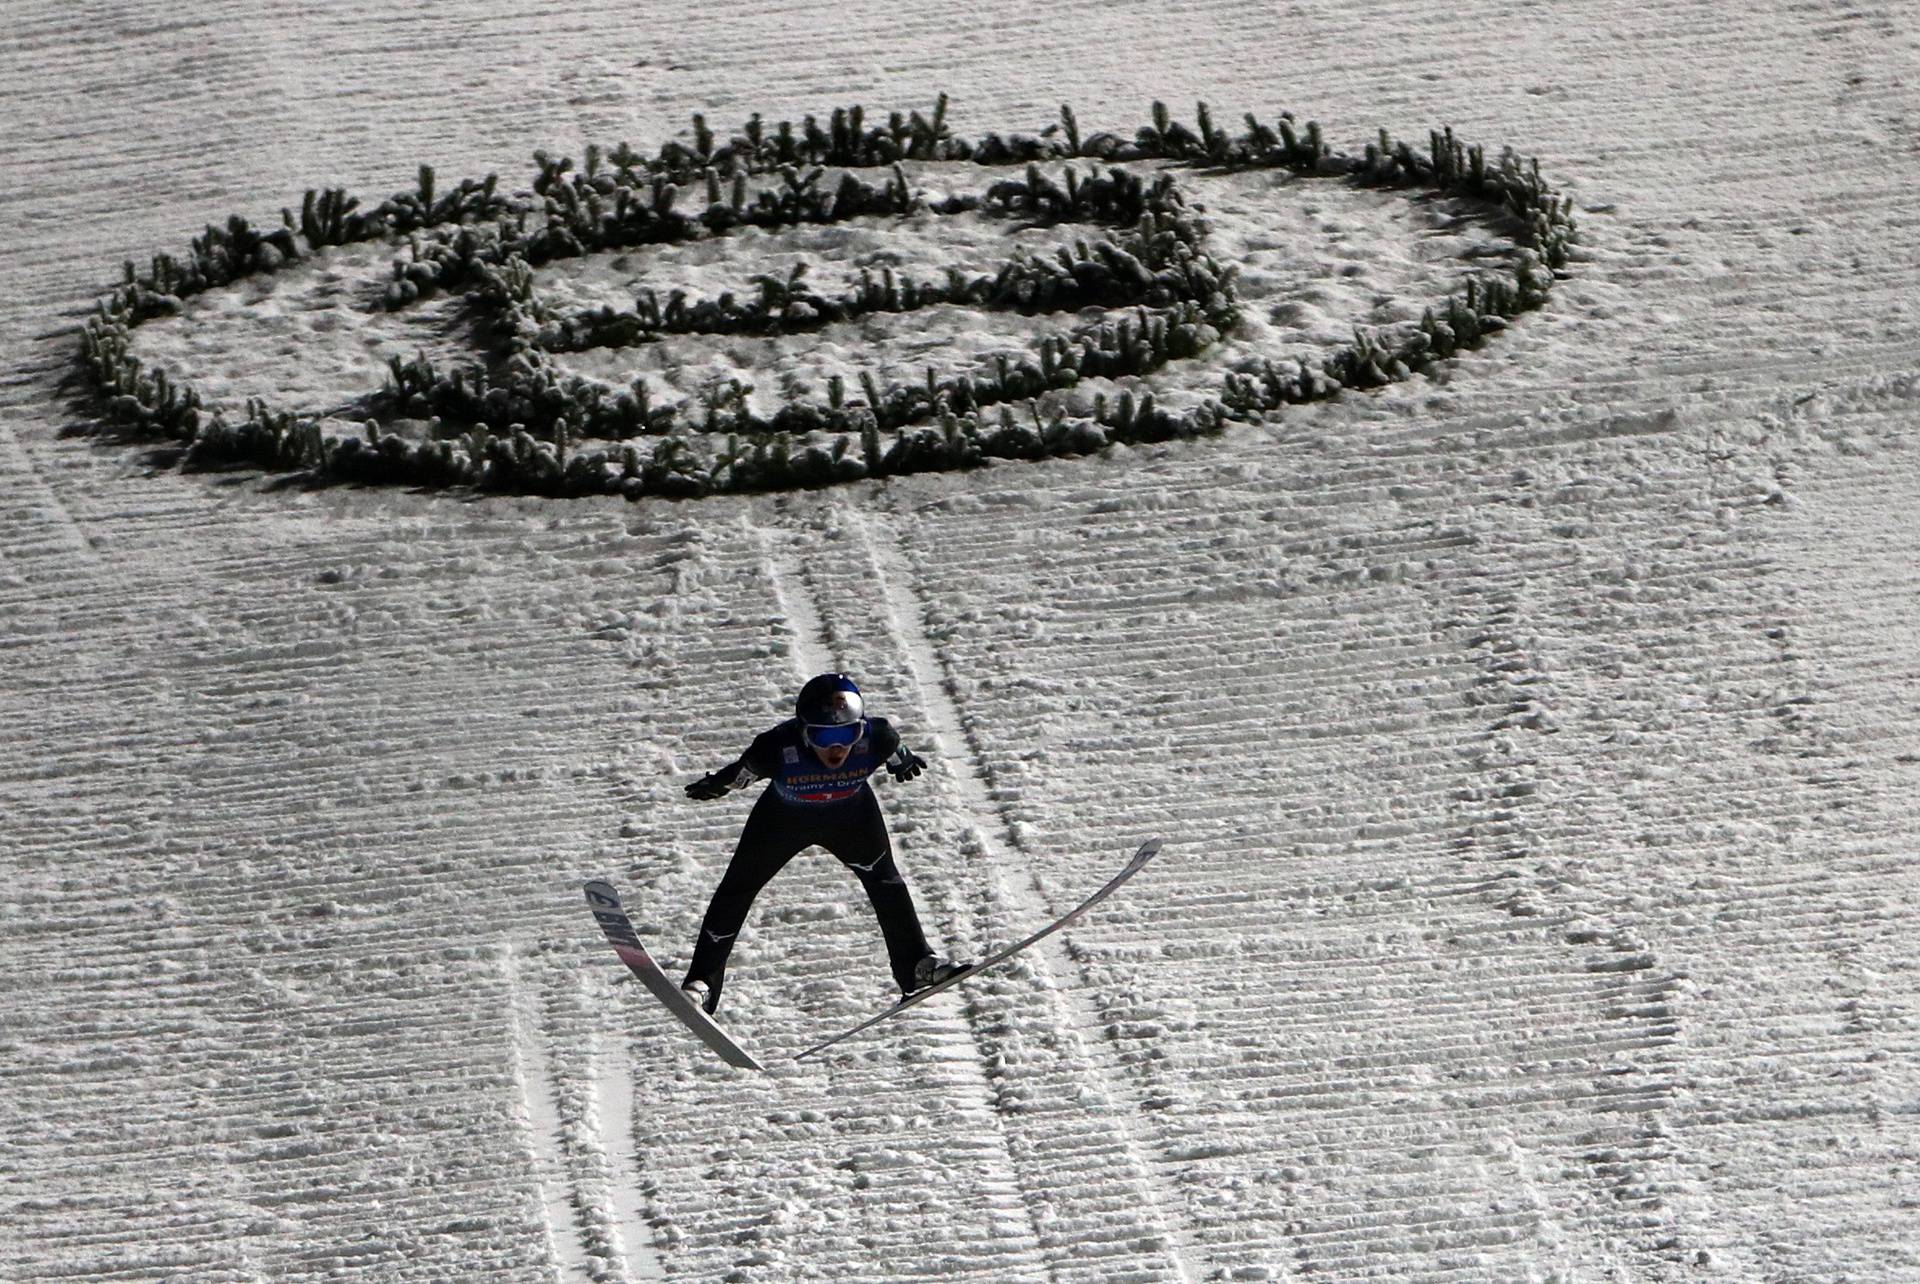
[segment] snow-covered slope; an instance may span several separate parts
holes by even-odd
[[[1920,46],[1901,6],[1515,5],[1012,7],[584,5],[544,18],[485,4],[435,14],[347,2],[271,14],[223,0],[86,9],[22,0],[0,45],[0,342],[0,1202],[0,1277],[28,1280],[1664,1280],[1893,1281],[1920,1277],[1917,776],[1920,316],[1913,311]],[[1087,129],[1134,123],[1151,100],[1320,118],[1343,146],[1440,125],[1541,158],[1578,204],[1585,249],[1547,309],[1446,372],[1191,444],[787,496],[639,505],[335,490],[153,468],[144,447],[67,436],[66,331],[119,268],[236,211],[269,220],[309,186],[395,191],[427,160],[446,175],[524,174],[532,150],[665,140],[687,121],[925,106],[947,89],[962,131],[1036,130],[1069,100]],[[1084,927],[826,1057],[750,1079],[726,1070],[626,986],[580,900],[583,878],[612,877],[663,956],[683,950],[743,817],[739,802],[693,806],[679,790],[780,714],[800,678],[848,668],[935,764],[917,783],[878,786],[928,926],[962,952],[1009,939],[1077,900],[1152,832],[1168,851]],[[886,1000],[876,929],[851,879],[830,859],[799,860],[766,892],[735,956],[726,1020],[774,1061]]]

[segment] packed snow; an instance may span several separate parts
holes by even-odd
[[[271,14],[211,0],[93,10],[22,0],[0,45],[0,340],[0,946],[0,1277],[25,1281],[1280,1281],[1920,1280],[1920,718],[1919,274],[1920,38],[1900,6],[1193,5],[1171,8],[599,5],[420,12],[345,0]],[[687,137],[690,123],[926,108],[945,90],[960,133],[1038,131],[1070,101],[1084,130],[1134,128],[1152,102],[1318,119],[1341,148],[1438,127],[1531,156],[1576,203],[1582,245],[1546,307],[1440,371],[1182,444],[777,495],[633,504],[314,486],[251,472],[180,472],[154,444],[91,434],[69,384],[74,328],[121,269],[237,213],[270,223],[309,186],[399,191],[419,166],[522,183],[533,152]],[[735,952],[721,1019],[770,1069],[729,1070],[623,975],[580,896],[585,879],[613,880],[656,956],[683,960],[747,802],[690,803],[681,790],[784,715],[801,680],[848,670],[932,769],[877,788],[930,935],[964,956],[1022,937],[1097,888],[1151,835],[1166,851],[1084,923],[814,1060],[790,1058],[893,997],[876,926],[853,878],[823,853],[797,859],[762,896]],[[1260,305],[1223,350],[1148,380],[1177,401],[1240,359],[1288,355],[1411,318],[1493,245],[1439,203],[1188,174]],[[320,412],[374,389],[389,355],[467,350],[451,304],[374,310],[388,255],[369,248],[213,294],[141,336],[236,404],[268,394]],[[641,279],[729,289],[804,252],[847,269],[923,253],[925,270],[1005,253],[956,223],[947,242],[770,238],[714,260],[576,261],[548,287],[623,307]],[[785,352],[649,352],[667,378],[822,382],[839,361],[926,363],[924,318]],[[1028,318],[955,316],[941,361],[1017,343]]]

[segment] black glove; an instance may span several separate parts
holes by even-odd
[[[723,771],[711,773],[685,787],[686,795],[695,800],[705,801],[721,798],[729,792],[731,787],[731,773]]]
[[[908,781],[917,777],[927,766],[926,761],[902,745],[893,758],[889,759],[886,766],[896,781]]]

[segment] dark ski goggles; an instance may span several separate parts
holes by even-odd
[[[864,734],[865,724],[863,719],[851,723],[836,725],[805,725],[803,735],[807,745],[815,748],[852,746]]]

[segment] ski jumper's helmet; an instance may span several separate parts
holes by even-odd
[[[858,738],[864,717],[864,703],[858,687],[850,677],[841,673],[827,673],[809,680],[802,688],[796,701],[796,715],[805,728],[808,741],[813,744],[850,744]]]

